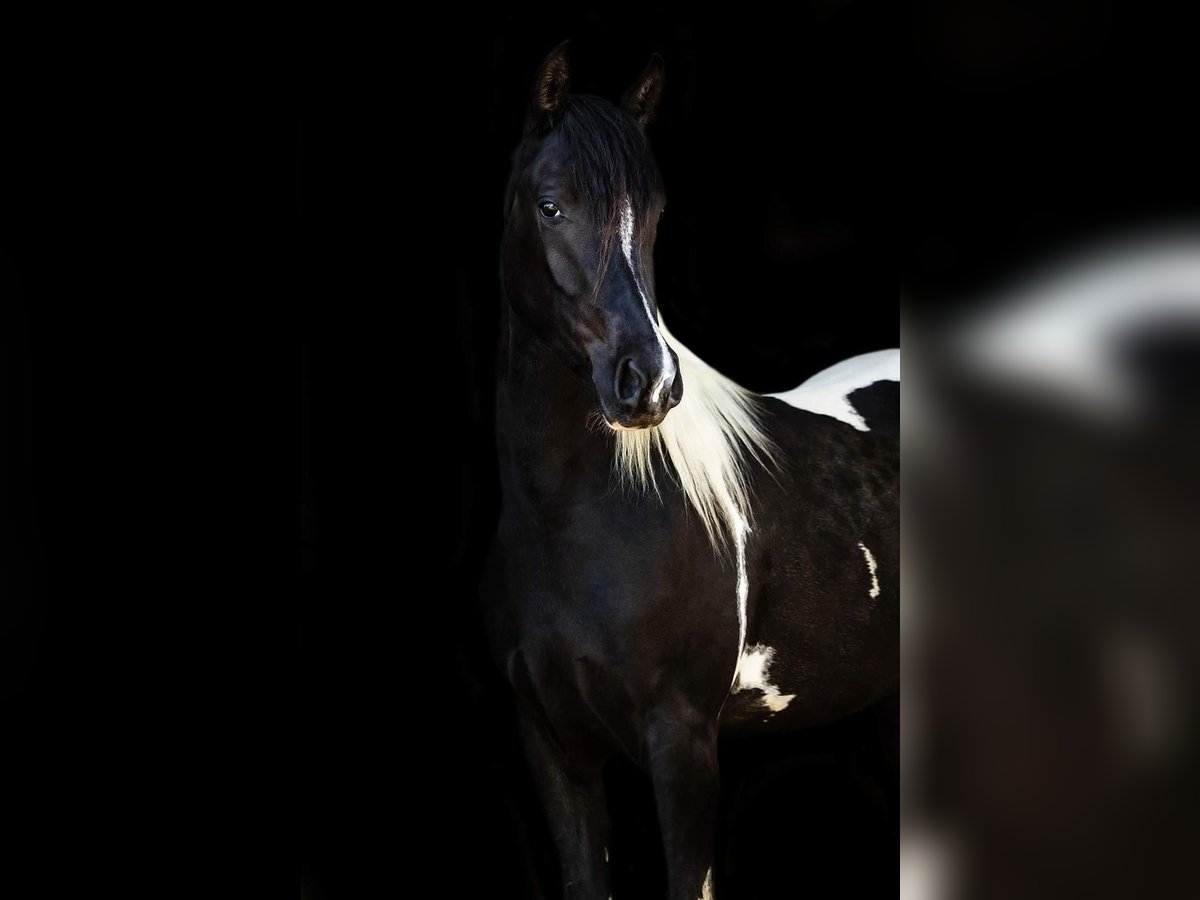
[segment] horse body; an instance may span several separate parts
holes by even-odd
[[[869,425],[887,406],[887,381],[854,395],[867,401],[855,425],[775,399],[751,397],[717,375],[666,333],[653,306],[653,286],[624,217],[620,248],[608,254],[592,235],[560,228],[566,206],[583,222],[580,202],[537,197],[564,178],[552,127],[529,135],[517,155],[503,258],[506,303],[498,367],[497,432],[503,509],[488,568],[487,626],[494,654],[518,696],[524,750],[554,835],[566,897],[608,897],[607,823],[601,773],[607,759],[620,752],[642,767],[653,782],[673,898],[711,897],[718,782],[716,742],[719,734],[795,729],[839,719],[894,694],[898,678],[898,461],[895,434]],[[565,102],[565,59],[559,50],[545,63],[533,96],[537,110]],[[655,96],[653,63],[631,94],[635,99]],[[605,277],[599,288],[578,274],[591,265]],[[524,219],[523,198],[540,212]],[[597,405],[609,428],[594,424]],[[621,128],[602,112],[595,121]]]
[[[645,725],[673,701],[690,705],[689,715],[719,716],[722,731],[742,733],[821,725],[865,708],[895,690],[898,666],[898,463],[895,438],[852,427],[833,418],[766,399],[764,420],[786,464],[773,472],[761,467],[752,472],[754,507],[745,547],[746,637],[739,638],[739,561],[715,549],[667,473],[660,493],[638,494],[615,483],[611,443],[585,426],[590,399],[559,368],[551,353],[524,363],[545,378],[537,391],[526,379],[501,381],[500,448],[504,509],[495,548],[509,602],[489,605],[496,652],[515,681],[528,676],[525,689],[561,733],[596,732],[605,753],[621,751],[638,758]],[[567,389],[553,401],[553,386]]]
[[[885,433],[863,432],[830,417],[767,400],[764,420],[785,464],[778,472],[755,471],[752,497],[753,528],[747,542],[748,597],[746,637],[722,720],[722,733],[786,730],[825,724],[865,708],[894,693],[898,683],[898,462],[896,441]]]

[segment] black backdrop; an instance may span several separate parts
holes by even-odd
[[[616,96],[655,49],[668,61],[666,107],[653,132],[670,199],[656,254],[659,297],[673,331],[716,365],[755,389],[786,389],[837,358],[897,343],[899,310],[920,326],[1045,254],[1115,228],[1195,210],[1195,143],[1188,129],[1192,58],[1185,21],[1141,4],[1135,15],[1103,1],[928,3],[882,11],[855,0],[821,0],[772,20],[726,11],[703,20],[649,10],[431,16],[423,22],[313,17],[301,23],[155,22],[107,13],[4,28],[9,60],[0,333],[3,373],[3,665],[14,802],[5,809],[23,843],[10,853],[15,883],[24,862],[49,893],[58,881],[147,878],[158,895],[225,863],[253,862],[294,833],[310,884],[330,899],[405,891],[412,870],[435,879],[444,895],[525,894],[524,870],[547,866],[544,837],[533,827],[502,697],[480,648],[473,601],[480,556],[497,509],[489,423],[501,191],[529,80],[548,48],[573,37],[578,88]],[[723,748],[726,795],[720,869],[740,896],[826,895],[895,889],[895,813],[865,725],[854,721],[817,735]],[[659,879],[648,800],[629,771],[615,771],[614,803],[626,843],[613,849],[620,885],[653,889]],[[302,418],[302,569],[283,551],[294,523],[295,419]]]

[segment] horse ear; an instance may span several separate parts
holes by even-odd
[[[654,53],[642,73],[625,94],[622,100],[622,107],[644,125],[653,121],[657,115],[664,87],[665,66],[663,58],[658,53]]]
[[[542,64],[534,83],[527,118],[527,130],[536,130],[559,114],[565,106],[569,90],[568,40],[561,43],[553,49]]]

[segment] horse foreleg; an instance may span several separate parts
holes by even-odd
[[[670,900],[712,900],[712,867],[719,796],[716,726],[708,723],[685,725],[673,722],[658,724],[650,730],[648,744],[648,767],[653,783],[667,867]]]
[[[609,876],[607,858],[608,821],[601,766],[570,759],[547,735],[540,723],[528,717],[522,717],[521,729],[524,752],[557,851],[565,900],[606,900],[609,896]]]

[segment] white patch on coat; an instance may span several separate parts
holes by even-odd
[[[880,587],[877,575],[877,562],[870,550],[863,543],[859,541],[858,546],[862,552],[866,560],[871,580],[871,587],[868,592],[871,599],[878,598],[880,592]]]
[[[621,212],[620,231],[622,251],[630,271],[659,346],[661,356],[659,374],[650,394],[650,403],[657,403],[664,386],[669,380],[673,380],[676,373],[674,363],[656,317],[651,308],[633,259],[633,239],[634,217],[631,203],[627,197]]]
[[[708,868],[702,887],[702,891],[699,900],[713,900],[714,896],[713,892],[712,873],[711,867]]]
[[[859,389],[881,381],[900,381],[900,349],[890,349],[860,355],[840,362],[816,374],[794,389],[771,395],[794,407],[837,419],[861,431],[870,431],[869,427],[848,399],[848,395]]]
[[[775,649],[759,643],[746,648],[741,657],[731,693],[737,693],[748,690],[757,690],[762,692],[761,704],[773,712],[779,712],[786,708],[796,695],[782,695],[779,687],[771,683],[769,676],[769,670],[775,653]]]
[[[745,645],[747,626],[747,614],[748,582],[745,553],[747,536],[749,528],[745,520],[736,510],[732,510],[729,515],[733,525],[737,563],[737,579],[736,584],[738,631],[738,654],[739,666],[735,666],[734,680],[736,684],[738,670]]]

